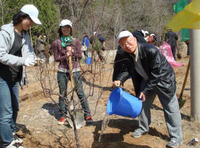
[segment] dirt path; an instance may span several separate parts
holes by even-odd
[[[151,110],[152,120],[149,133],[138,139],[131,138],[131,134],[137,126],[137,119],[132,119],[113,115],[108,117],[110,121],[101,138],[101,142],[98,142],[99,136],[101,132],[101,128],[102,122],[106,114],[106,103],[111,92],[112,72],[112,64],[113,54],[107,64],[103,67],[99,67],[103,69],[103,74],[95,79],[94,92],[92,93],[90,88],[92,83],[90,74],[85,75],[83,83],[85,92],[88,98],[94,122],[94,126],[83,126],[78,132],[81,147],[86,148],[90,147],[97,148],[101,147],[104,148],[122,148],[126,147],[131,148],[135,147],[154,148],[160,148],[164,147],[169,139],[165,123],[161,105],[157,98],[154,102]],[[40,84],[35,78],[34,75],[35,67],[33,67],[28,70],[28,76],[30,79],[28,87],[25,87],[23,91],[20,91],[20,109],[17,122],[19,129],[18,135],[22,137],[24,141],[24,146],[28,148],[46,148],[75,147],[75,143],[73,131],[68,125],[61,126],[56,123],[59,117],[59,113],[57,105],[50,99],[44,97]],[[183,143],[180,147],[184,148],[189,146],[185,144],[193,138],[200,138],[200,124],[190,121],[190,77],[188,77],[183,97],[187,100],[185,105],[181,110],[183,127]],[[182,51],[182,59],[178,60],[179,62],[184,63],[185,66],[175,69],[177,82],[177,95],[179,96],[183,81],[187,65],[188,59],[185,55],[186,51]],[[125,84],[125,86],[129,91],[133,91],[132,80],[128,80]],[[57,96],[53,96],[54,102],[58,102]],[[83,67],[88,67],[84,63]],[[198,143],[195,147],[200,147]]]

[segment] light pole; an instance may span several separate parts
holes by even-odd
[[[194,121],[200,122],[200,30],[191,30],[190,35],[190,49],[191,67],[191,71],[190,75],[191,79],[191,116]]]

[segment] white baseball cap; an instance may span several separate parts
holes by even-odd
[[[149,36],[149,32],[147,31],[145,31],[145,35],[147,35],[148,34]]]
[[[39,12],[37,8],[33,5],[31,4],[26,4],[28,5],[24,5],[21,9],[21,11],[29,15],[29,16],[34,23],[41,25],[42,24],[40,20],[38,18]]]
[[[150,33],[147,31],[141,30],[141,32],[142,32],[144,37],[148,34]]]
[[[119,42],[121,38],[132,36],[134,35],[130,32],[126,30],[121,32],[120,32],[117,38],[118,43]]]
[[[145,35],[146,34],[144,30],[141,30],[141,31],[143,35],[144,37]]]
[[[62,26],[66,26],[67,25],[71,27],[72,27],[72,22],[70,20],[66,19],[62,20],[59,26],[61,27]]]
[[[155,34],[150,34],[150,36],[155,36]]]

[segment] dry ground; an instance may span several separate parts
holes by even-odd
[[[95,77],[95,84],[93,84],[93,76],[89,73],[85,74],[83,83],[85,92],[88,98],[94,122],[94,126],[84,126],[78,131],[79,139],[81,147],[86,148],[90,147],[97,148],[101,147],[104,148],[122,148],[127,147],[134,148],[132,147],[147,148],[160,148],[164,147],[169,139],[161,106],[157,97],[152,106],[151,112],[152,116],[152,121],[149,133],[137,139],[132,138],[131,135],[134,130],[137,126],[137,118],[133,119],[122,117],[115,115],[109,116],[110,122],[104,131],[100,143],[98,141],[101,131],[102,122],[106,114],[106,103],[111,92],[112,76],[112,64],[114,57],[110,52],[105,54],[108,55],[109,59],[107,63],[104,67],[99,66],[98,68],[103,72]],[[20,90],[20,109],[17,122],[19,130],[18,135],[22,137],[24,141],[24,146],[28,148],[45,148],[76,147],[74,137],[73,130],[67,125],[60,126],[56,123],[59,117],[58,106],[49,98],[45,97],[42,91],[40,83],[37,79],[39,74],[37,70],[38,67],[32,67],[28,69],[29,84],[25,87],[23,91]],[[189,74],[184,93],[182,98],[187,99],[185,106],[181,109],[183,134],[183,143],[180,148],[190,147],[185,144],[193,138],[200,138],[200,124],[195,122],[190,121],[190,76]],[[183,82],[189,57],[186,56],[186,50],[181,50],[182,57],[178,62],[184,63],[184,67],[175,68],[177,83],[177,95],[179,96]],[[133,93],[133,88],[131,80],[128,80],[125,84],[125,88],[126,88]],[[52,70],[52,82],[55,87],[56,85],[56,71]],[[55,95],[50,95],[55,102],[58,102],[58,97]],[[87,69],[87,64],[82,64],[83,68]],[[191,147],[199,147],[200,145],[199,144]],[[54,92],[58,91],[57,87]],[[91,88],[95,88],[93,92]]]

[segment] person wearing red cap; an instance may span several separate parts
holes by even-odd
[[[21,87],[24,83],[25,77],[25,66],[32,66],[36,63],[34,51],[29,38],[27,31],[36,23],[42,25],[38,18],[39,12],[37,8],[33,5],[24,5],[18,13],[13,16],[12,23],[1,26],[0,37],[0,95],[0,136],[2,140],[2,147],[13,147],[11,148],[19,147],[23,141],[17,137],[15,133],[16,131],[16,121],[19,108],[19,96],[18,85],[21,84]]]
[[[141,136],[149,131],[149,126],[151,122],[150,107],[154,100],[156,95],[157,95],[163,107],[166,123],[168,131],[170,138],[170,140],[166,146],[169,147],[177,147],[182,141],[181,117],[179,109],[179,106],[176,94],[176,85],[175,74],[171,66],[166,59],[156,47],[145,43],[141,43],[137,42],[136,38],[128,31],[123,31],[119,33],[118,38],[117,38],[120,45],[127,54],[125,55],[128,61],[125,68],[123,68],[123,71],[119,72],[117,77],[115,81],[113,82],[113,86],[116,87],[122,85],[131,75],[137,98],[138,97],[143,101],[143,108],[141,113],[138,119],[139,123],[139,127],[133,132],[132,137],[137,138],[141,137]]]

